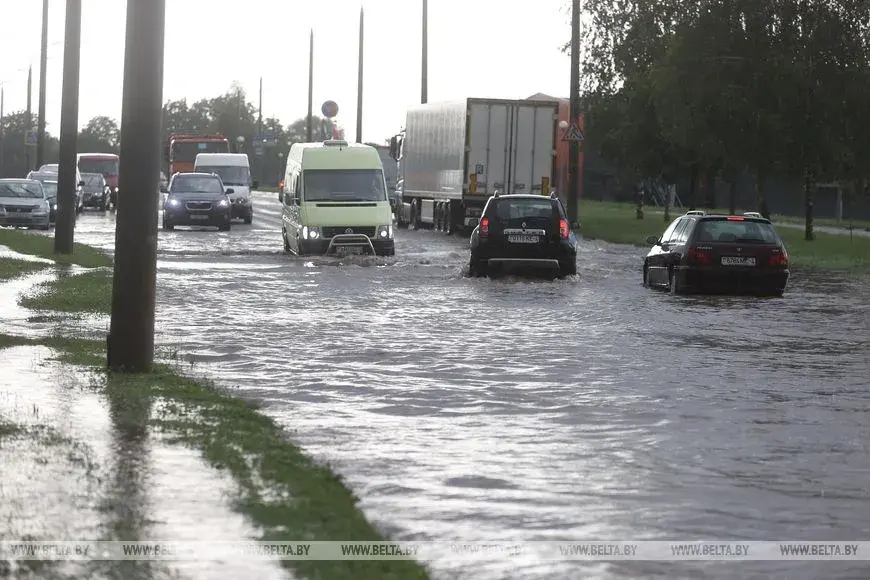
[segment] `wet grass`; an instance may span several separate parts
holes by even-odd
[[[838,270],[865,273],[870,272],[870,237],[817,233],[813,242],[804,241],[802,230],[791,228],[776,228],[787,247],[792,267],[800,269]],[[667,226],[661,209],[644,207],[645,217],[641,220],[636,219],[635,206],[628,204],[585,200],[580,203],[581,221],[580,235],[588,239],[598,239],[613,243],[627,244],[648,248],[646,237],[660,235]],[[681,214],[681,210],[671,213],[672,220]]]
[[[42,270],[50,264],[10,258],[0,258],[0,282]]]
[[[90,270],[77,275],[60,274],[58,278],[40,284],[20,298],[19,302],[23,307],[34,310],[52,310],[61,312],[74,313],[82,312],[87,313],[107,314],[111,312],[112,286],[113,274],[111,270]]]
[[[74,244],[73,254],[54,254],[54,237],[43,235],[22,230],[0,228],[0,245],[8,246],[12,250],[19,253],[34,255],[54,260],[58,264],[65,265],[74,264],[89,268],[96,267],[111,266],[113,262],[111,258],[99,249],[79,243]]]
[[[328,467],[317,464],[288,439],[283,429],[270,418],[259,412],[255,405],[219,389],[210,381],[182,376],[176,366],[158,365],[148,374],[119,374],[105,371],[105,344],[100,341],[56,337],[35,339],[0,334],[0,348],[19,345],[42,345],[57,349],[65,362],[94,368],[98,387],[111,400],[113,409],[126,417],[125,421],[161,431],[173,442],[198,449],[214,468],[228,472],[240,489],[233,507],[260,527],[263,541],[380,541],[385,539],[365,518],[357,507],[357,499]],[[282,565],[310,578],[335,579],[428,579],[426,569],[412,560],[372,561],[303,561],[281,560]]]

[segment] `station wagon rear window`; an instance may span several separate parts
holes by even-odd
[[[762,222],[747,220],[730,220],[724,218],[715,220],[702,220],[699,226],[698,242],[752,243],[778,244],[780,240],[775,230],[771,224]]]
[[[552,202],[549,198],[535,199],[502,199],[498,201],[496,208],[496,215],[500,220],[519,219],[542,218],[552,218],[553,214]]]

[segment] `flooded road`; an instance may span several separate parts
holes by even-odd
[[[189,354],[222,384],[259,399],[307,451],[333,466],[356,492],[367,517],[395,539],[483,541],[510,540],[862,540],[870,537],[870,310],[865,281],[796,275],[784,299],[674,297],[640,287],[641,249],[582,241],[576,279],[552,282],[464,278],[468,240],[431,232],[398,232],[396,257],[340,265],[336,259],[299,259],[282,254],[279,207],[274,194],[258,194],[253,226],[234,225],[231,232],[177,230],[159,233],[158,341]],[[755,575],[785,579],[870,577],[870,562],[648,563],[543,562],[545,561],[437,562],[436,576],[482,579],[521,578],[726,578]],[[87,213],[79,218],[76,240],[110,249],[114,241],[114,216]]]

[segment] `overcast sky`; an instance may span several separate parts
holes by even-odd
[[[224,93],[234,80],[242,83],[256,107],[259,77],[264,83],[263,117],[277,116],[285,125],[306,114],[309,28],[315,29],[314,114],[324,100],[333,99],[340,105],[338,119],[352,139],[355,135],[359,6],[365,8],[364,140],[381,142],[402,127],[405,107],[420,101],[421,0],[169,0],[167,4],[163,100],[187,98],[189,102]],[[538,0],[534,2],[501,2],[494,0],[429,0],[429,103],[465,97],[524,98],[538,92],[567,97],[569,86],[569,60],[558,48],[571,37],[564,0]],[[120,120],[126,11],[125,0],[82,0],[83,8],[79,121],[82,126],[94,115],[107,115]],[[4,21],[0,35],[0,80],[5,86],[5,111],[25,109],[28,65],[34,66],[32,109],[36,114],[38,103],[41,0],[0,0],[0,11]],[[57,135],[60,118],[65,0],[50,0],[47,100],[47,130]]]

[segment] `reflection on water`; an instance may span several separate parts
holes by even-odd
[[[161,237],[158,309],[159,338],[194,356],[221,382],[260,399],[306,449],[341,472],[356,493],[367,516],[395,538],[460,540],[647,539],[856,540],[870,535],[868,439],[870,322],[865,280],[827,276],[820,279],[798,274],[783,299],[674,297],[640,287],[642,251],[594,241],[581,242],[578,277],[554,282],[464,278],[468,241],[431,232],[398,232],[396,259],[387,266],[329,265],[320,260],[283,256],[275,202],[258,200],[254,225],[219,238],[202,231]],[[719,564],[536,562],[443,562],[434,564],[446,577],[473,578],[841,578],[868,577],[866,565],[857,564],[763,562],[724,566]],[[106,240],[110,228],[97,218],[81,225],[80,241]],[[221,266],[245,263],[244,271]],[[185,269],[186,259],[201,266]]]

